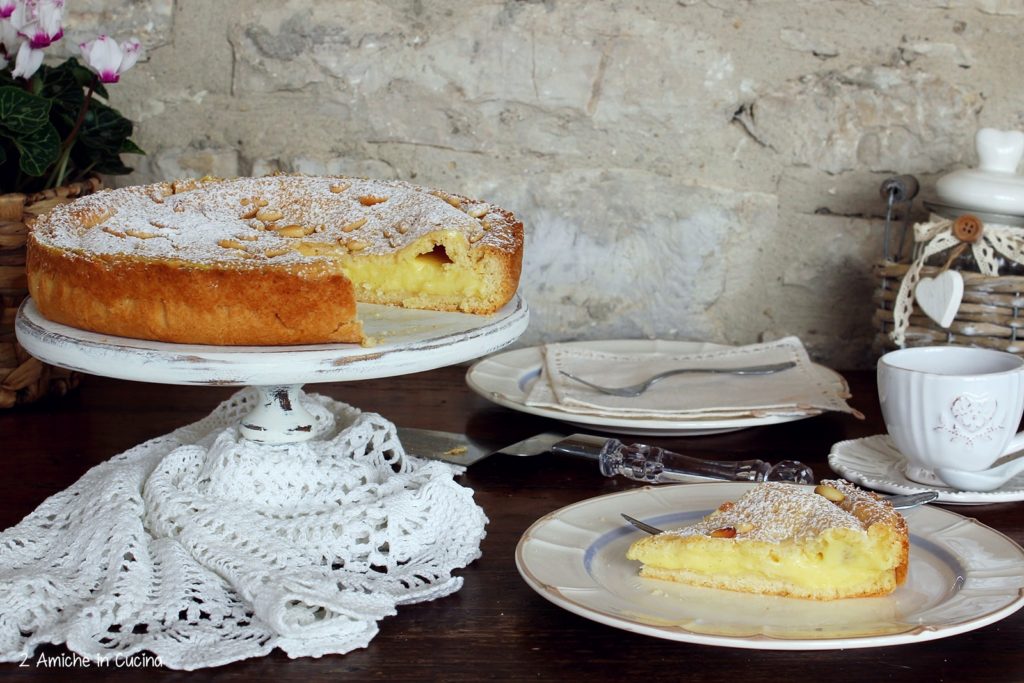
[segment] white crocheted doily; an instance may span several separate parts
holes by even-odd
[[[462,580],[451,573],[477,558],[487,519],[468,489],[453,482],[461,467],[406,456],[390,421],[321,396],[304,394],[302,405],[316,417],[319,430],[316,440],[280,446],[259,445],[240,438],[236,424],[254,405],[256,391],[248,388],[237,393],[203,420],[135,447],[88,471],[73,486],[47,499],[23,521],[0,535],[0,660],[21,661],[42,643],[62,643],[81,656],[99,660],[147,651],[171,668],[196,669],[263,655],[278,647],[292,657],[342,653],[368,645],[381,618],[395,613],[397,605],[430,600],[459,590]]]

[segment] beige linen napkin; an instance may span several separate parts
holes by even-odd
[[[578,414],[601,415],[609,417],[706,420],[715,418],[812,415],[825,411],[839,411],[859,415],[846,401],[850,394],[843,379],[814,366],[798,337],[788,337],[773,342],[739,347],[724,347],[696,353],[678,354],[660,352],[623,354],[597,351],[575,343],[551,344],[541,347],[543,366],[541,375],[528,392],[524,404]],[[603,394],[560,374],[564,371],[599,384],[615,387],[638,383],[662,371],[685,367],[732,368],[786,362],[797,363],[793,368],[769,375],[751,376],[699,373],[677,375],[660,381],[639,397],[627,398]]]

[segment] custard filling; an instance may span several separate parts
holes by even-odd
[[[671,543],[648,547],[641,558],[645,565],[664,569],[688,571],[705,576],[755,577],[818,590],[847,586],[855,586],[875,581],[880,573],[892,568],[896,551],[885,547],[887,539],[870,537],[879,535],[851,529],[831,529],[808,543],[787,542],[769,543],[754,540],[710,539],[700,541],[691,538],[683,549]]]
[[[441,244],[422,252],[414,246],[393,254],[381,255],[353,256],[342,259],[340,265],[345,274],[357,287],[387,294],[451,296],[476,297],[483,295],[482,281],[473,271],[455,263]]]

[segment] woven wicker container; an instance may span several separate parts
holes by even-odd
[[[63,395],[76,386],[78,379],[74,373],[47,365],[28,355],[15,339],[14,322],[17,310],[27,294],[25,271],[25,247],[29,226],[34,219],[60,204],[79,196],[94,192],[102,186],[98,178],[91,179],[30,195],[15,193],[0,195],[0,404],[3,409],[31,402],[48,395]]]
[[[941,327],[921,311],[915,303],[906,333],[906,346],[958,345],[991,348],[1024,355],[1024,276],[1010,275],[993,277],[961,269],[964,285],[963,300],[949,329]],[[903,277],[909,268],[909,264],[881,261],[874,266],[874,274],[878,284],[875,294],[876,309],[873,318],[876,335],[876,350],[882,352],[897,348],[888,335],[893,329],[893,305]],[[942,270],[937,267],[924,266],[921,277],[934,277]]]

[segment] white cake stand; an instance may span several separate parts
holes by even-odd
[[[31,355],[52,365],[107,377],[168,384],[230,385],[253,386],[260,391],[256,408],[240,422],[240,431],[249,441],[276,444],[304,441],[315,436],[314,419],[298,401],[302,385],[309,383],[348,381],[396,376],[447,366],[484,356],[511,344],[525,331],[529,319],[528,306],[518,294],[504,308],[490,316],[435,312],[365,304],[357,306],[367,336],[376,339],[376,345],[336,344],[270,347],[186,345],[132,339],[88,332],[49,321],[41,315],[31,299],[25,300],[18,312],[15,327],[18,340]]]

